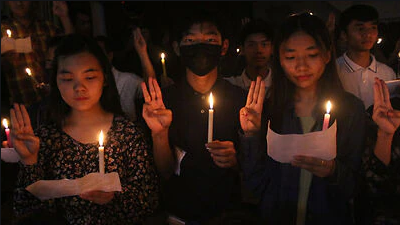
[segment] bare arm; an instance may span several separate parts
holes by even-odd
[[[389,97],[389,92],[387,87],[384,81],[377,78],[375,78],[374,91],[374,108],[372,117],[375,122],[378,126],[377,139],[376,144],[374,149],[374,153],[378,159],[382,161],[385,165],[389,165],[391,158],[391,147],[393,139],[393,135],[398,128],[400,124],[400,111],[396,110],[393,110]]]
[[[143,79],[146,80],[151,77],[156,79],[156,76],[154,68],[150,60],[147,50],[147,44],[141,33],[141,32],[140,28],[136,28],[133,32],[134,40],[134,46],[139,56],[141,61],[141,65],[143,69]]]
[[[148,126],[151,130],[153,143],[153,148],[155,163],[158,170],[163,178],[168,179],[172,174],[175,168],[176,164],[176,160],[172,150],[170,146],[169,139],[169,127],[171,123],[172,119],[172,110],[166,109],[162,99],[162,96],[160,88],[155,78],[150,77],[148,82],[149,84],[149,92],[147,89],[146,85],[143,81],[141,85],[143,91],[143,95],[145,100],[145,104],[143,106],[143,116]]]
[[[67,34],[65,35],[74,33],[74,27],[68,14],[68,7],[65,1],[53,1],[53,13],[59,17],[61,22],[64,29],[64,33]]]

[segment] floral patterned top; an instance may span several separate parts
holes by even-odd
[[[40,209],[61,212],[71,224],[131,224],[141,222],[158,207],[159,182],[149,144],[142,131],[137,125],[124,117],[114,116],[112,125],[106,135],[104,152],[106,173],[115,172],[119,174],[122,188],[122,192],[115,192],[114,198],[108,203],[103,206],[83,199],[78,196],[72,196],[41,201],[26,190],[25,187],[41,179],[71,179],[80,178],[90,173],[98,172],[98,143],[83,144],[75,140],[65,132],[57,128],[55,124],[45,125],[36,130],[36,134],[40,139],[40,149],[37,164],[30,166],[21,165],[14,197],[14,210],[17,216],[22,216],[35,210]]]
[[[376,135],[377,129],[376,127],[372,127],[369,132],[370,134],[367,139],[366,149],[362,158],[363,166],[362,174],[366,183],[366,190],[364,190],[367,196],[368,202],[363,204],[368,204],[371,211],[366,213],[372,218],[374,224],[396,224],[400,223],[400,143],[400,129],[397,130],[393,137],[391,149],[391,158],[390,162],[387,166],[381,161],[377,157],[374,153],[374,149],[376,142]]]

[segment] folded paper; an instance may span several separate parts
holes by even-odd
[[[120,180],[117,172],[113,172],[111,173],[102,174],[100,173],[91,173],[81,178],[75,179],[51,180],[40,180],[26,187],[26,191],[27,190],[41,200],[44,200],[63,197],[79,195],[86,192],[95,191],[102,191],[107,192],[118,191],[122,191]]]
[[[385,82],[389,90],[390,95],[391,97],[400,96],[400,79],[396,80],[385,81]]]
[[[16,163],[20,160],[20,156],[18,154],[15,150],[14,148],[1,148],[1,160],[2,160],[9,163]]]
[[[8,51],[15,50],[17,54],[18,53],[30,53],[34,50],[32,50],[32,46],[31,37],[14,39],[12,38],[6,37],[2,37],[1,40],[1,52],[2,54]]]
[[[276,161],[283,163],[290,163],[295,155],[299,155],[310,156],[326,160],[330,160],[336,158],[336,138],[337,126],[335,121],[332,126],[327,129],[323,131],[318,131],[305,134],[287,134],[283,135],[275,133],[270,127],[270,123],[268,121],[268,132],[266,137],[267,141],[267,152],[270,157]]]

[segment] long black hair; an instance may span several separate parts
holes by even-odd
[[[287,105],[293,102],[296,86],[287,77],[281,65],[279,50],[281,45],[286,41],[295,33],[301,31],[313,37],[318,47],[325,52],[330,51],[331,55],[330,61],[328,62],[322,75],[318,82],[317,94],[319,103],[328,99],[334,98],[335,94],[344,91],[340,81],[336,67],[334,47],[326,25],[319,17],[305,13],[292,15],[286,18],[277,31],[274,41],[274,56],[272,60],[272,84],[268,96],[269,96],[268,101],[272,115],[277,116],[282,115],[283,110],[287,107]]]
[[[94,39],[77,34],[70,34],[63,38],[55,51],[55,56],[53,62],[53,71],[50,78],[49,111],[51,120],[61,127],[63,126],[65,119],[72,109],[62,98],[57,85],[57,81],[58,61],[62,58],[85,52],[92,54],[98,61],[102,69],[104,76],[104,81],[105,85],[100,99],[100,104],[103,109],[108,112],[120,115],[123,115],[122,109],[120,103],[120,99],[113,74],[111,69],[111,65],[107,57],[101,48]]]

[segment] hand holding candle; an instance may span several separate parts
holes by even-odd
[[[5,126],[5,130],[7,141],[7,143],[8,147],[12,148],[13,147],[10,139],[10,129],[8,127],[8,123],[7,119],[3,119],[3,121],[2,121],[4,128]]]
[[[104,156],[104,148],[103,144],[104,136],[103,138],[103,133],[101,130],[99,137],[99,172],[103,174],[105,173]]]
[[[324,116],[323,125],[322,130],[326,130],[329,126],[330,114],[329,115],[331,108],[331,103],[329,100],[326,105],[326,110],[327,108],[326,114]]]
[[[208,142],[212,142],[213,138],[213,111],[214,113],[213,106],[213,97],[212,93],[210,93],[209,100],[210,106],[209,110],[208,127]]]

